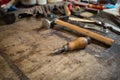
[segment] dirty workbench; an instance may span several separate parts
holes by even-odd
[[[120,80],[120,57],[119,53],[111,54],[104,54],[100,52],[107,51],[108,48],[103,45],[99,45],[98,43],[92,43],[88,45],[85,49],[69,52],[67,52],[63,54],[53,56],[49,56],[49,53],[53,50],[60,47],[64,44],[65,44],[69,41],[77,38],[80,36],[64,30],[56,30],[53,32],[48,28],[40,28],[41,22],[40,24],[40,19],[36,19],[32,17],[33,18],[25,19],[21,20],[13,24],[9,25],[0,26],[0,51],[3,53],[0,53],[0,80],[28,80],[26,79],[35,80]],[[114,33],[111,36],[111,33],[107,35],[107,36],[114,39],[118,35]],[[102,54],[103,58],[100,57]],[[103,56],[108,56],[106,57]]]

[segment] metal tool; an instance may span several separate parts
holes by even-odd
[[[71,41],[64,45],[62,45],[64,46],[60,48],[55,50],[51,53],[52,55],[62,53],[64,52],[76,50],[80,49],[84,49],[88,44],[89,42],[90,44],[90,38],[88,37],[81,37],[76,39],[72,41]]]
[[[104,27],[105,25],[106,27],[107,28],[114,32],[118,34],[120,34],[120,28],[117,27],[108,23],[103,23]]]
[[[103,26],[104,29],[108,29],[115,32],[115,33],[120,34],[120,28],[117,27],[109,23],[104,22],[93,18],[90,19],[94,21],[95,21],[96,24]]]
[[[93,24],[86,24],[82,27],[85,28],[90,29],[98,31],[105,33],[109,33],[109,30],[108,29],[104,29],[103,27]]]
[[[101,27],[101,25],[96,25],[95,23],[94,25],[95,21],[89,19],[79,18],[73,17],[69,17],[70,23],[73,23],[75,21],[76,24],[79,25],[84,28],[95,30],[105,33],[108,33],[109,32],[107,28]],[[81,22],[82,22],[82,23],[81,24]]]
[[[117,27],[113,25],[96,19],[94,18],[90,18],[90,19],[82,19],[82,18],[69,17],[69,20],[72,20],[72,21],[80,21],[81,22],[93,23],[97,25],[101,26],[101,29],[98,29],[104,31],[105,33],[108,33],[109,32],[109,30],[114,31],[115,33],[120,34],[120,28]],[[91,26],[91,25],[87,25],[86,23],[85,27],[84,28],[86,27],[89,27],[90,28],[89,26]],[[94,27],[90,27],[95,29]],[[108,29],[110,29],[108,30]]]

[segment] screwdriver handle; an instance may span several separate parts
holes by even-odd
[[[89,43],[88,39],[84,37],[79,37],[81,38],[78,38],[72,41],[67,43],[67,46],[69,51],[74,50],[81,49],[85,48],[88,43]]]

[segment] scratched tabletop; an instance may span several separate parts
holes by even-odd
[[[1,25],[0,28],[0,57],[0,80],[120,80],[120,52],[116,52],[120,48],[118,47],[113,46],[109,47],[106,47],[105,45],[94,40],[84,49],[68,52],[61,54],[53,56],[48,55],[53,51],[53,50],[58,48],[70,41],[82,36],[84,36],[64,29],[61,29],[62,27],[58,25],[54,25],[59,28],[57,28],[53,31],[47,27],[41,26],[41,19],[37,19],[33,17],[32,17],[28,19],[26,18],[9,25]],[[111,32],[107,34],[99,33],[97,31],[97,33],[113,39],[115,40],[115,42],[119,44],[119,38],[120,38],[118,34]],[[105,22],[106,21],[107,18],[103,16],[105,15],[100,14],[99,17],[105,18]],[[114,54],[113,52],[108,49],[112,49],[115,50]]]

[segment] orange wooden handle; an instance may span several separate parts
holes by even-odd
[[[114,40],[101,35],[90,31],[86,29],[78,27],[78,26],[68,23],[58,19],[56,19],[55,22],[57,24],[65,27],[75,31],[84,35],[92,38],[106,44],[107,45],[111,46],[113,44]]]
[[[78,38],[70,42],[68,42],[67,46],[68,44],[68,49],[71,50],[81,49],[85,48],[88,43],[88,42],[87,38],[83,37],[79,37],[81,38]]]

